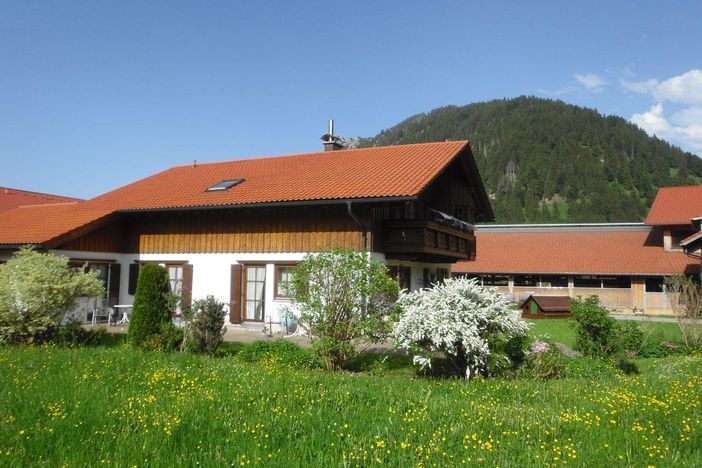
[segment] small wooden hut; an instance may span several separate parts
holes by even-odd
[[[521,305],[522,313],[522,317],[530,319],[551,318],[571,317],[571,298],[568,296],[551,296],[529,295]]]

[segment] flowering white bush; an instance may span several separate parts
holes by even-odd
[[[474,377],[479,373],[486,373],[488,359],[491,355],[492,347],[501,339],[506,340],[527,334],[528,324],[520,318],[520,310],[513,310],[498,292],[478,285],[475,279],[458,278],[447,280],[431,289],[408,293],[403,291],[397,301],[402,312],[392,334],[397,346],[414,353],[429,352],[443,352],[468,379]],[[419,355],[413,362],[427,366],[429,357]]]

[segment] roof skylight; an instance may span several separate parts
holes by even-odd
[[[238,179],[233,179],[223,180],[220,182],[211,186],[206,189],[207,192],[224,191],[230,188],[243,182],[245,180],[242,178]]]

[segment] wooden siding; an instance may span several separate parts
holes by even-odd
[[[89,233],[66,242],[56,247],[56,249],[92,252],[124,252],[125,246],[125,240],[126,224],[123,220],[119,220],[100,227]]]
[[[449,167],[422,195],[421,199],[433,208],[444,212],[449,215],[458,217],[467,222],[474,223],[476,220],[478,208],[477,201],[477,196],[474,189],[461,169],[461,160],[456,160]],[[460,206],[460,216],[458,211]]]
[[[338,247],[361,249],[362,235],[359,227],[348,215],[344,206],[333,205],[324,207],[305,207],[196,211],[176,213],[152,213],[137,216],[133,221],[128,250],[143,253],[227,253],[306,252],[323,250]]]

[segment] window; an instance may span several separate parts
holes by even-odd
[[[649,277],[645,279],[645,292],[664,292],[664,277]]]
[[[392,265],[388,267],[390,276],[395,279],[398,283],[401,289],[411,290],[411,267],[403,266]]]
[[[172,294],[180,296],[182,295],[183,283],[183,265],[164,265],[168,273],[169,283],[170,290]]]
[[[242,178],[238,179],[234,179],[224,180],[207,188],[206,190],[207,192],[224,191],[230,188],[243,182],[245,179]]]
[[[245,306],[244,320],[251,321],[264,321],[265,317],[265,287],[266,265],[244,265],[245,288],[244,292]]]
[[[671,231],[671,249],[682,250],[682,245],[681,247],[680,242],[694,233],[694,231],[686,230],[682,231],[678,230],[676,231]]]
[[[601,288],[601,281],[599,277],[591,275],[585,275],[581,276],[574,276],[574,287],[579,288]]]
[[[624,276],[615,276],[613,277],[602,277],[602,288],[631,288],[631,278]]]
[[[539,283],[539,275],[514,275],[514,286],[527,287],[537,287]]]
[[[483,286],[508,286],[509,282],[509,277],[506,275],[485,275],[481,277]]]
[[[102,283],[106,290],[108,289],[109,271],[109,264],[102,262],[96,262],[86,261],[72,260],[69,262],[69,266],[82,269],[87,272],[89,271],[94,272],[98,272],[98,278]]]
[[[289,289],[289,283],[292,279],[292,274],[295,267],[294,265],[275,265],[275,298],[280,299],[287,299],[291,297],[291,293]]]
[[[583,275],[583,276],[574,276],[574,287],[579,288],[607,288],[622,289],[631,288],[631,278],[627,276],[607,276]]]

